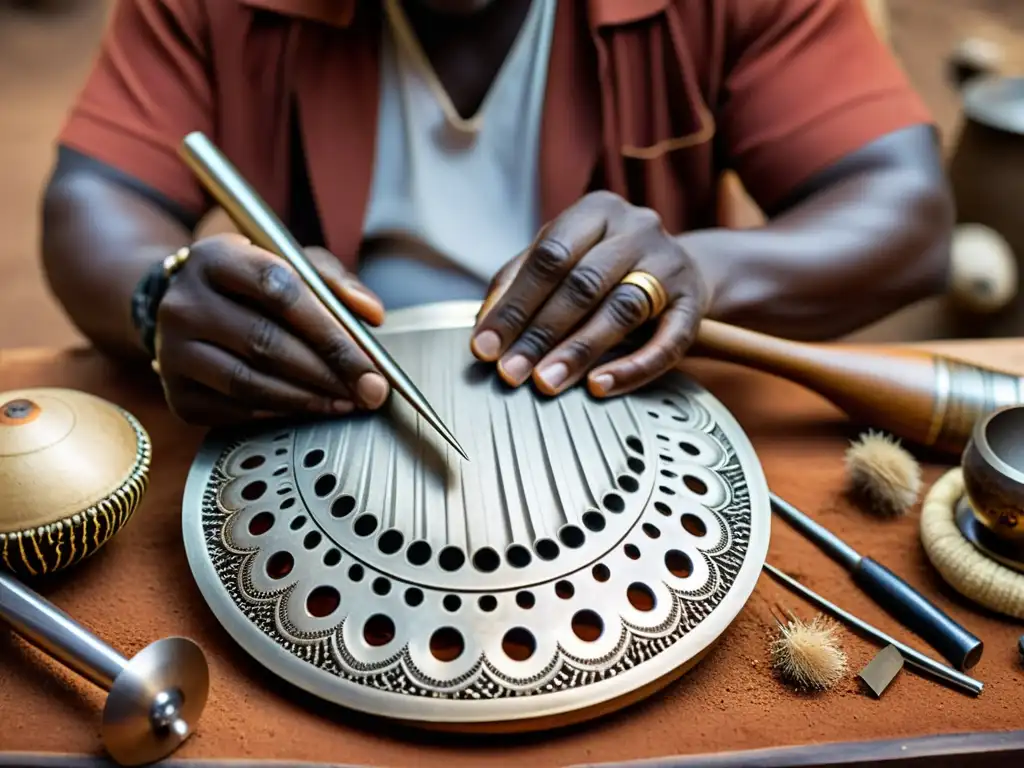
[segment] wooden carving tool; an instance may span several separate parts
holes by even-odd
[[[914,349],[879,349],[793,342],[709,320],[702,321],[693,353],[754,368],[798,383],[826,398],[857,422],[887,430],[899,438],[957,455],[965,449],[976,420],[1002,406],[1024,403],[1024,384],[1020,377]]]

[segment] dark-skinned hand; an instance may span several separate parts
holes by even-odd
[[[519,386],[531,377],[541,393],[556,395],[586,376],[588,389],[596,397],[619,395],[641,387],[677,366],[692,342],[709,302],[709,291],[695,264],[678,242],[665,231],[658,215],[650,209],[637,207],[610,192],[597,192],[586,196],[543,229],[529,249],[505,266],[492,282],[475,327],[471,348],[477,359],[497,363],[499,373],[509,385]],[[644,271],[657,278],[667,293],[668,303],[660,317],[651,320],[648,297],[639,287],[620,283],[632,271]],[[650,320],[654,331],[641,348],[597,365],[602,358]]]
[[[237,235],[219,235],[193,243],[188,260],[175,275],[161,303],[157,314],[156,359],[169,407],[187,422],[206,425],[243,422],[255,418],[293,414],[344,414],[358,408],[377,409],[386,399],[390,388],[368,358],[286,262]],[[336,257],[321,249],[307,249],[305,254],[327,284],[348,307],[371,325],[380,325],[384,315],[382,302],[345,271]]]

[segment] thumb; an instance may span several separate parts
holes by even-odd
[[[346,270],[339,259],[327,250],[317,247],[303,249],[308,259],[334,294],[350,309],[371,325],[378,326],[384,321],[385,310],[382,301],[350,272]]]

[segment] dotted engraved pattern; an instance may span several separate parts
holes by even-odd
[[[606,534],[621,522],[624,534],[610,538],[576,527],[582,541],[549,558],[536,555],[505,584],[411,582],[401,551],[395,556],[402,568],[385,569],[368,556],[390,527],[383,525],[370,537],[360,539],[347,528],[341,534],[325,511],[330,504],[303,490],[303,460],[311,454],[310,426],[236,436],[221,453],[204,488],[201,516],[206,552],[222,587],[247,620],[279,648],[346,685],[364,686],[391,694],[449,700],[483,700],[542,695],[587,686],[615,676],[634,675],[637,688],[650,681],[641,673],[646,662],[676,649],[680,641],[708,618],[731,590],[747,555],[751,534],[752,508],[746,473],[728,437],[687,381],[616,399],[619,416],[608,415],[618,439],[614,449],[640,467],[634,488],[622,489],[623,475],[591,496],[592,509],[577,509],[566,519],[587,520],[586,514],[603,515],[600,529]],[[441,599],[456,601],[464,614],[491,600],[494,621],[539,635],[555,633],[554,642],[535,644],[548,655],[530,665],[528,675],[516,676],[516,665],[468,641],[460,665],[418,662],[414,645],[402,629],[373,648],[362,642],[360,623],[381,604],[397,626],[423,624],[424,610],[437,628],[456,623],[440,607]],[[564,563],[572,566],[550,578],[532,580],[529,599],[560,605],[554,593],[568,585],[602,623],[606,639],[591,656],[566,623],[555,628],[531,611],[508,612],[505,607],[523,597],[522,574]],[[340,601],[318,625],[302,609],[305,595],[318,585],[343,583]],[[264,571],[276,550],[300,552],[302,575],[273,588]],[[658,608],[631,609],[621,584],[639,581],[659,597]],[[255,517],[271,508],[277,519],[269,532],[248,536]],[[345,510],[347,526],[367,512],[358,499]],[[418,608],[393,598],[403,590],[419,593]],[[702,478],[696,493],[686,481],[688,465]],[[685,578],[672,569],[671,557],[689,563]],[[387,586],[388,601],[370,594],[369,584]],[[609,406],[588,399],[585,407],[603,416]],[[251,501],[237,489],[248,483],[260,486]],[[703,529],[694,536],[682,530],[697,517]],[[637,503],[616,509],[630,489]],[[352,603],[363,600],[358,619],[353,617]],[[417,538],[407,526],[404,548]],[[502,561],[493,573],[515,570]],[[581,551],[590,554],[584,566],[578,566]],[[645,614],[657,618],[648,625],[641,621]],[[303,552],[302,540],[316,543]],[[470,556],[463,570],[473,571]],[[683,653],[674,663],[690,661]],[[609,569],[619,577],[609,582]]]

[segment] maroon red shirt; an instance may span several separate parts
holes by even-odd
[[[725,170],[735,170],[755,201],[769,212],[817,171],[887,133],[932,119],[890,52],[875,32],[860,0],[559,0],[543,116],[540,170],[543,218],[549,221],[592,188],[602,187],[657,210],[671,233],[716,225],[718,179]],[[298,116],[313,193],[328,247],[351,267],[358,253],[371,182],[377,119],[382,9],[371,0],[120,0],[94,68],[60,136],[62,142],[134,176],[199,216],[213,205],[176,153],[180,139],[198,129],[211,137],[279,214],[287,219],[292,173],[291,120]]]

